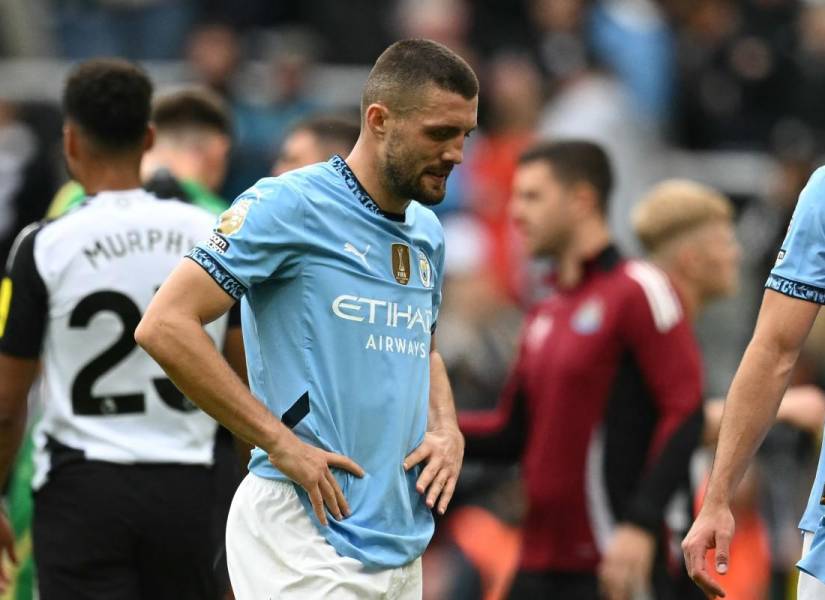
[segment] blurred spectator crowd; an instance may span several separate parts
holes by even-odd
[[[144,62],[162,88],[197,82],[218,92],[232,109],[234,136],[229,169],[222,195],[229,200],[272,170],[286,135],[297,121],[322,112],[358,119],[359,90],[370,64],[388,43],[403,37],[429,37],[450,46],[474,66],[482,83],[478,130],[468,142],[464,163],[449,180],[447,198],[438,209],[447,233],[449,271],[438,335],[460,409],[493,407],[512,358],[523,310],[540,294],[546,266],[525,261],[507,215],[512,175],[520,152],[540,138],[583,137],[599,142],[609,151],[617,172],[618,187],[612,201],[611,221],[621,246],[631,255],[639,250],[630,228],[630,208],[650,186],[666,177],[687,177],[710,184],[734,198],[745,259],[740,294],[710,310],[699,327],[707,368],[707,397],[724,395],[750,333],[763,284],[784,233],[798,194],[813,169],[825,159],[825,2],[814,0],[300,0],[5,0],[0,3],[0,260],[4,260],[16,231],[42,216],[66,176],[59,158],[60,122],[53,83],[72,60],[111,54]],[[768,526],[775,598],[780,598],[799,551],[795,525],[806,498],[817,441],[808,433],[780,426],[770,436],[759,465],[765,475],[757,500]],[[487,508],[501,520],[489,525],[464,512],[462,519],[486,527],[499,548],[517,551],[518,492],[514,468],[467,464],[458,501]],[[429,561],[429,597],[476,598],[498,585],[481,566],[497,559],[472,548],[453,553],[450,544],[462,546],[462,528],[454,523],[440,529],[454,537],[432,551],[456,561],[439,579],[441,561]],[[797,383],[819,384],[825,380],[825,333],[818,333],[796,376]],[[54,75],[21,90],[14,74],[23,69]],[[766,485],[782,472],[783,487]],[[798,485],[788,484],[788,473],[798,473]]]

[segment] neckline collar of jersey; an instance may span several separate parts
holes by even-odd
[[[382,216],[392,221],[399,222],[405,222],[406,218],[406,214],[399,214],[389,213],[381,209],[365,189],[349,166],[341,156],[337,154],[330,159],[331,165],[344,179],[349,188],[363,206],[375,214]]]
[[[614,244],[611,243],[606,246],[594,256],[582,262],[582,277],[576,285],[572,286],[571,290],[576,289],[597,272],[609,272],[619,265],[622,259],[622,255]],[[546,281],[552,288],[557,288],[558,273],[554,268],[547,277]]]
[[[593,257],[584,261],[583,265],[585,272],[591,272],[597,269],[601,271],[610,271],[618,265],[622,258],[620,253],[616,246],[611,243],[606,246],[597,254]]]
[[[137,188],[133,188],[121,190],[104,190],[92,195],[87,195],[83,203],[109,199],[122,199],[143,198],[148,193],[142,186]]]

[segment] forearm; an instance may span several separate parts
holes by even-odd
[[[729,503],[751,459],[773,423],[780,403],[798,354],[798,350],[778,348],[755,338],[748,347],[733,381],[726,401],[720,429],[716,455],[705,501]]]
[[[135,336],[138,343],[157,361],[180,390],[204,411],[228,428],[238,437],[271,453],[283,437],[292,434],[259,400],[255,398],[215,347],[199,321],[181,314],[172,314],[165,317],[145,318],[136,331]]]
[[[0,414],[0,490],[6,484],[24,435],[26,422],[26,402],[25,397],[21,400],[14,403],[22,408],[6,413]]]
[[[690,461],[701,437],[704,419],[703,407],[698,407],[695,412],[684,419],[672,434],[661,451],[654,459],[644,475],[624,512],[623,519],[653,532],[658,530],[663,520],[667,505],[679,487],[689,481],[689,467]]]
[[[38,371],[38,361],[34,359],[20,358],[0,353],[0,419],[0,489],[4,486],[10,473],[25,432],[27,413],[27,400],[29,391]]]
[[[457,416],[452,392],[447,373],[446,366],[439,352],[433,349],[430,354],[430,384],[428,426],[429,431],[451,428],[458,430]]]

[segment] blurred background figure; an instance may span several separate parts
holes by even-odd
[[[120,56],[131,59],[169,59],[178,57],[182,49],[182,32],[190,27],[194,19],[196,8],[195,0],[51,0],[57,34],[64,56],[74,60],[81,60],[98,56]]]
[[[611,600],[653,592],[662,598],[672,593],[668,573],[668,548],[661,536],[667,508],[676,491],[679,472],[685,475],[701,430],[701,374],[698,350],[686,312],[664,274],[648,264],[624,259],[614,245],[607,221],[614,176],[605,150],[590,141],[539,142],[520,156],[516,170],[511,212],[531,256],[553,259],[552,291],[531,311],[519,343],[518,357],[496,410],[460,413],[459,423],[467,439],[466,455],[493,461],[517,460],[521,464],[527,503],[518,568],[507,598],[573,598],[598,600],[605,591]]]
[[[694,322],[712,302],[732,295],[737,289],[742,251],[736,239],[733,220],[733,206],[729,199],[707,186],[688,180],[666,180],[656,185],[639,201],[633,213],[633,227],[648,258],[665,272],[678,293],[688,318]],[[747,559],[739,568],[731,571],[731,593],[733,598],[758,599],[768,591],[770,559],[765,525],[759,516],[755,501],[758,478],[752,472],[748,486],[743,486],[738,506],[743,518],[738,534],[740,542],[752,546]],[[696,483],[686,468],[678,477],[680,490],[671,505],[667,523],[672,541],[668,545],[672,553],[671,560],[679,569],[672,569],[674,598],[703,598],[704,596],[688,577],[680,559],[678,548],[692,521]],[[721,417],[721,403],[713,402],[705,405],[704,442],[713,448]],[[704,479],[697,484],[704,490]]]
[[[276,176],[293,169],[328,160],[332,155],[348,156],[360,133],[360,123],[357,117],[352,117],[319,115],[300,122],[292,128],[282,144],[276,161],[272,168],[272,174]]]
[[[735,236],[733,221],[734,214],[731,202],[715,190],[696,182],[684,180],[669,180],[657,184],[637,205],[633,214],[634,229],[649,259],[665,271],[679,293],[686,312],[692,320],[712,301],[732,295],[738,287],[741,250]]]
[[[27,224],[38,219],[45,212],[44,201],[52,192],[55,181],[55,173],[40,141],[32,129],[21,117],[19,108],[13,104],[0,99],[0,264],[4,264],[16,234]]]
[[[192,88],[166,94],[156,98],[153,104],[152,121],[156,131],[155,145],[143,156],[141,167],[141,178],[146,189],[161,198],[176,198],[184,200],[217,214],[228,207],[228,203],[217,195],[221,190],[227,170],[227,160],[232,143],[231,132],[231,117],[227,107],[221,97],[206,89]]]
[[[270,79],[270,84],[261,90],[262,94],[253,100],[235,99],[233,114],[236,145],[230,159],[229,173],[223,191],[226,196],[233,198],[248,187],[250,181],[254,181],[269,170],[274,148],[279,147],[291,126],[319,109],[320,103],[309,94],[309,84],[317,51],[313,38],[299,31],[290,31],[278,35],[274,34],[263,38],[261,54],[264,64],[261,75]]]
[[[205,23],[197,26],[190,34],[186,50],[186,57],[189,68],[198,82],[214,91],[229,102],[238,91],[234,88],[233,78],[237,77],[237,71],[240,67],[241,55],[237,33],[232,27],[221,23]]]
[[[694,321],[705,369],[704,398],[723,398],[750,334],[764,285],[800,192],[812,171],[825,161],[825,113],[821,109],[825,85],[825,4],[816,0],[429,0],[304,0],[300,3],[253,0],[1,0],[0,5],[0,260],[21,228],[43,216],[56,191],[67,179],[60,153],[59,84],[73,60],[101,52],[140,60],[161,89],[205,87],[222,99],[231,136],[216,135],[211,162],[231,138],[223,184],[200,181],[202,196],[228,202],[254,181],[290,167],[284,161],[304,151],[308,159],[313,137],[299,124],[315,117],[357,114],[360,88],[379,50],[401,37],[429,37],[445,43],[469,61],[482,79],[478,129],[465,144],[465,159],[449,180],[447,198],[437,209],[453,241],[447,254],[455,257],[439,326],[459,405],[469,408],[487,407],[498,394],[524,314],[545,294],[552,261],[532,259],[523,249],[508,215],[516,156],[538,139],[585,138],[605,147],[616,170],[616,188],[608,219],[618,245],[629,256],[645,252],[633,229],[632,210],[656,182],[674,178],[702,183],[732,200],[734,228],[742,248],[739,291],[708,305]],[[434,598],[471,598],[495,588],[509,558],[492,565],[469,541],[494,515],[501,548],[518,521],[518,470],[482,462],[467,465],[462,494],[469,508],[486,510],[477,525],[464,517],[441,524],[443,551],[433,545],[427,588]],[[822,432],[785,421],[772,430],[760,454],[752,501],[766,533],[771,567],[769,600],[785,599],[800,546],[796,525],[806,500]],[[825,319],[815,327],[793,381],[810,392],[801,413],[816,416],[819,386],[825,383],[825,332]],[[51,219],[81,197],[82,190],[71,184],[52,205]],[[162,167],[174,174],[179,168],[158,155],[145,163],[146,171]],[[170,140],[194,164],[192,147]],[[208,179],[217,180],[223,168],[207,169]]]
[[[540,71],[525,53],[505,52],[493,57],[483,78],[482,98],[486,101],[480,119],[482,130],[468,153],[465,192],[469,200],[468,207],[485,226],[490,240],[489,265],[498,287],[506,290],[513,299],[519,298],[525,282],[523,268],[525,257],[509,216],[512,182],[519,155],[535,140],[538,119],[544,99],[544,91]]]
[[[17,238],[2,281],[2,319],[0,323],[1,412],[0,479],[5,486],[26,431],[27,396],[42,387],[36,384],[41,369],[44,373],[42,414],[35,426],[35,472],[30,484],[37,489],[32,534],[40,598],[63,598],[68,592],[104,597],[114,594],[212,598],[219,592],[211,561],[215,560],[213,451],[216,423],[193,407],[161,374],[154,362],[134,353],[130,322],[140,319],[140,309],[179,258],[185,238],[206,235],[211,218],[209,212],[178,202],[163,202],[140,188],[140,160],[155,138],[150,123],[153,84],[142,70],[125,60],[89,60],[72,69],[63,94],[65,161],[90,200],[63,219],[33,222]],[[212,327],[216,343],[235,364],[241,354],[239,321],[219,320]],[[111,350],[108,338],[121,340],[103,369],[84,380],[87,367]],[[0,515],[4,549],[9,541],[5,510]],[[70,309],[55,314],[55,297]],[[116,369],[127,356],[133,358],[130,369]],[[173,570],[186,555],[191,567]],[[111,315],[102,321],[93,319],[99,311]],[[106,374],[103,391],[94,385]],[[167,229],[156,228],[166,218]],[[60,539],[70,544],[61,550]]]
[[[228,154],[231,147],[231,118],[227,107],[221,97],[205,88],[190,87],[174,92],[162,94],[153,101],[152,122],[155,132],[155,145],[143,155],[141,163],[141,178],[145,189],[160,198],[173,198],[196,205],[217,215],[228,207],[228,203],[217,195],[221,188],[227,171]],[[49,208],[47,217],[56,218],[84,201],[87,195],[77,182],[70,182],[61,189]]]

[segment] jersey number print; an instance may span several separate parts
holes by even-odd
[[[92,390],[96,381],[126,358],[136,347],[133,335],[141,319],[141,312],[137,305],[126,295],[115,291],[100,291],[89,295],[79,302],[71,314],[69,325],[74,328],[86,328],[96,314],[106,311],[114,313],[120,320],[123,326],[122,334],[111,346],[94,358],[79,371],[72,385],[71,395],[74,414],[83,416],[140,413],[145,411],[145,395],[139,392],[99,397],[93,395]],[[152,380],[155,389],[164,403],[171,408],[183,412],[190,412],[197,409],[174,385],[169,379],[161,377]]]

